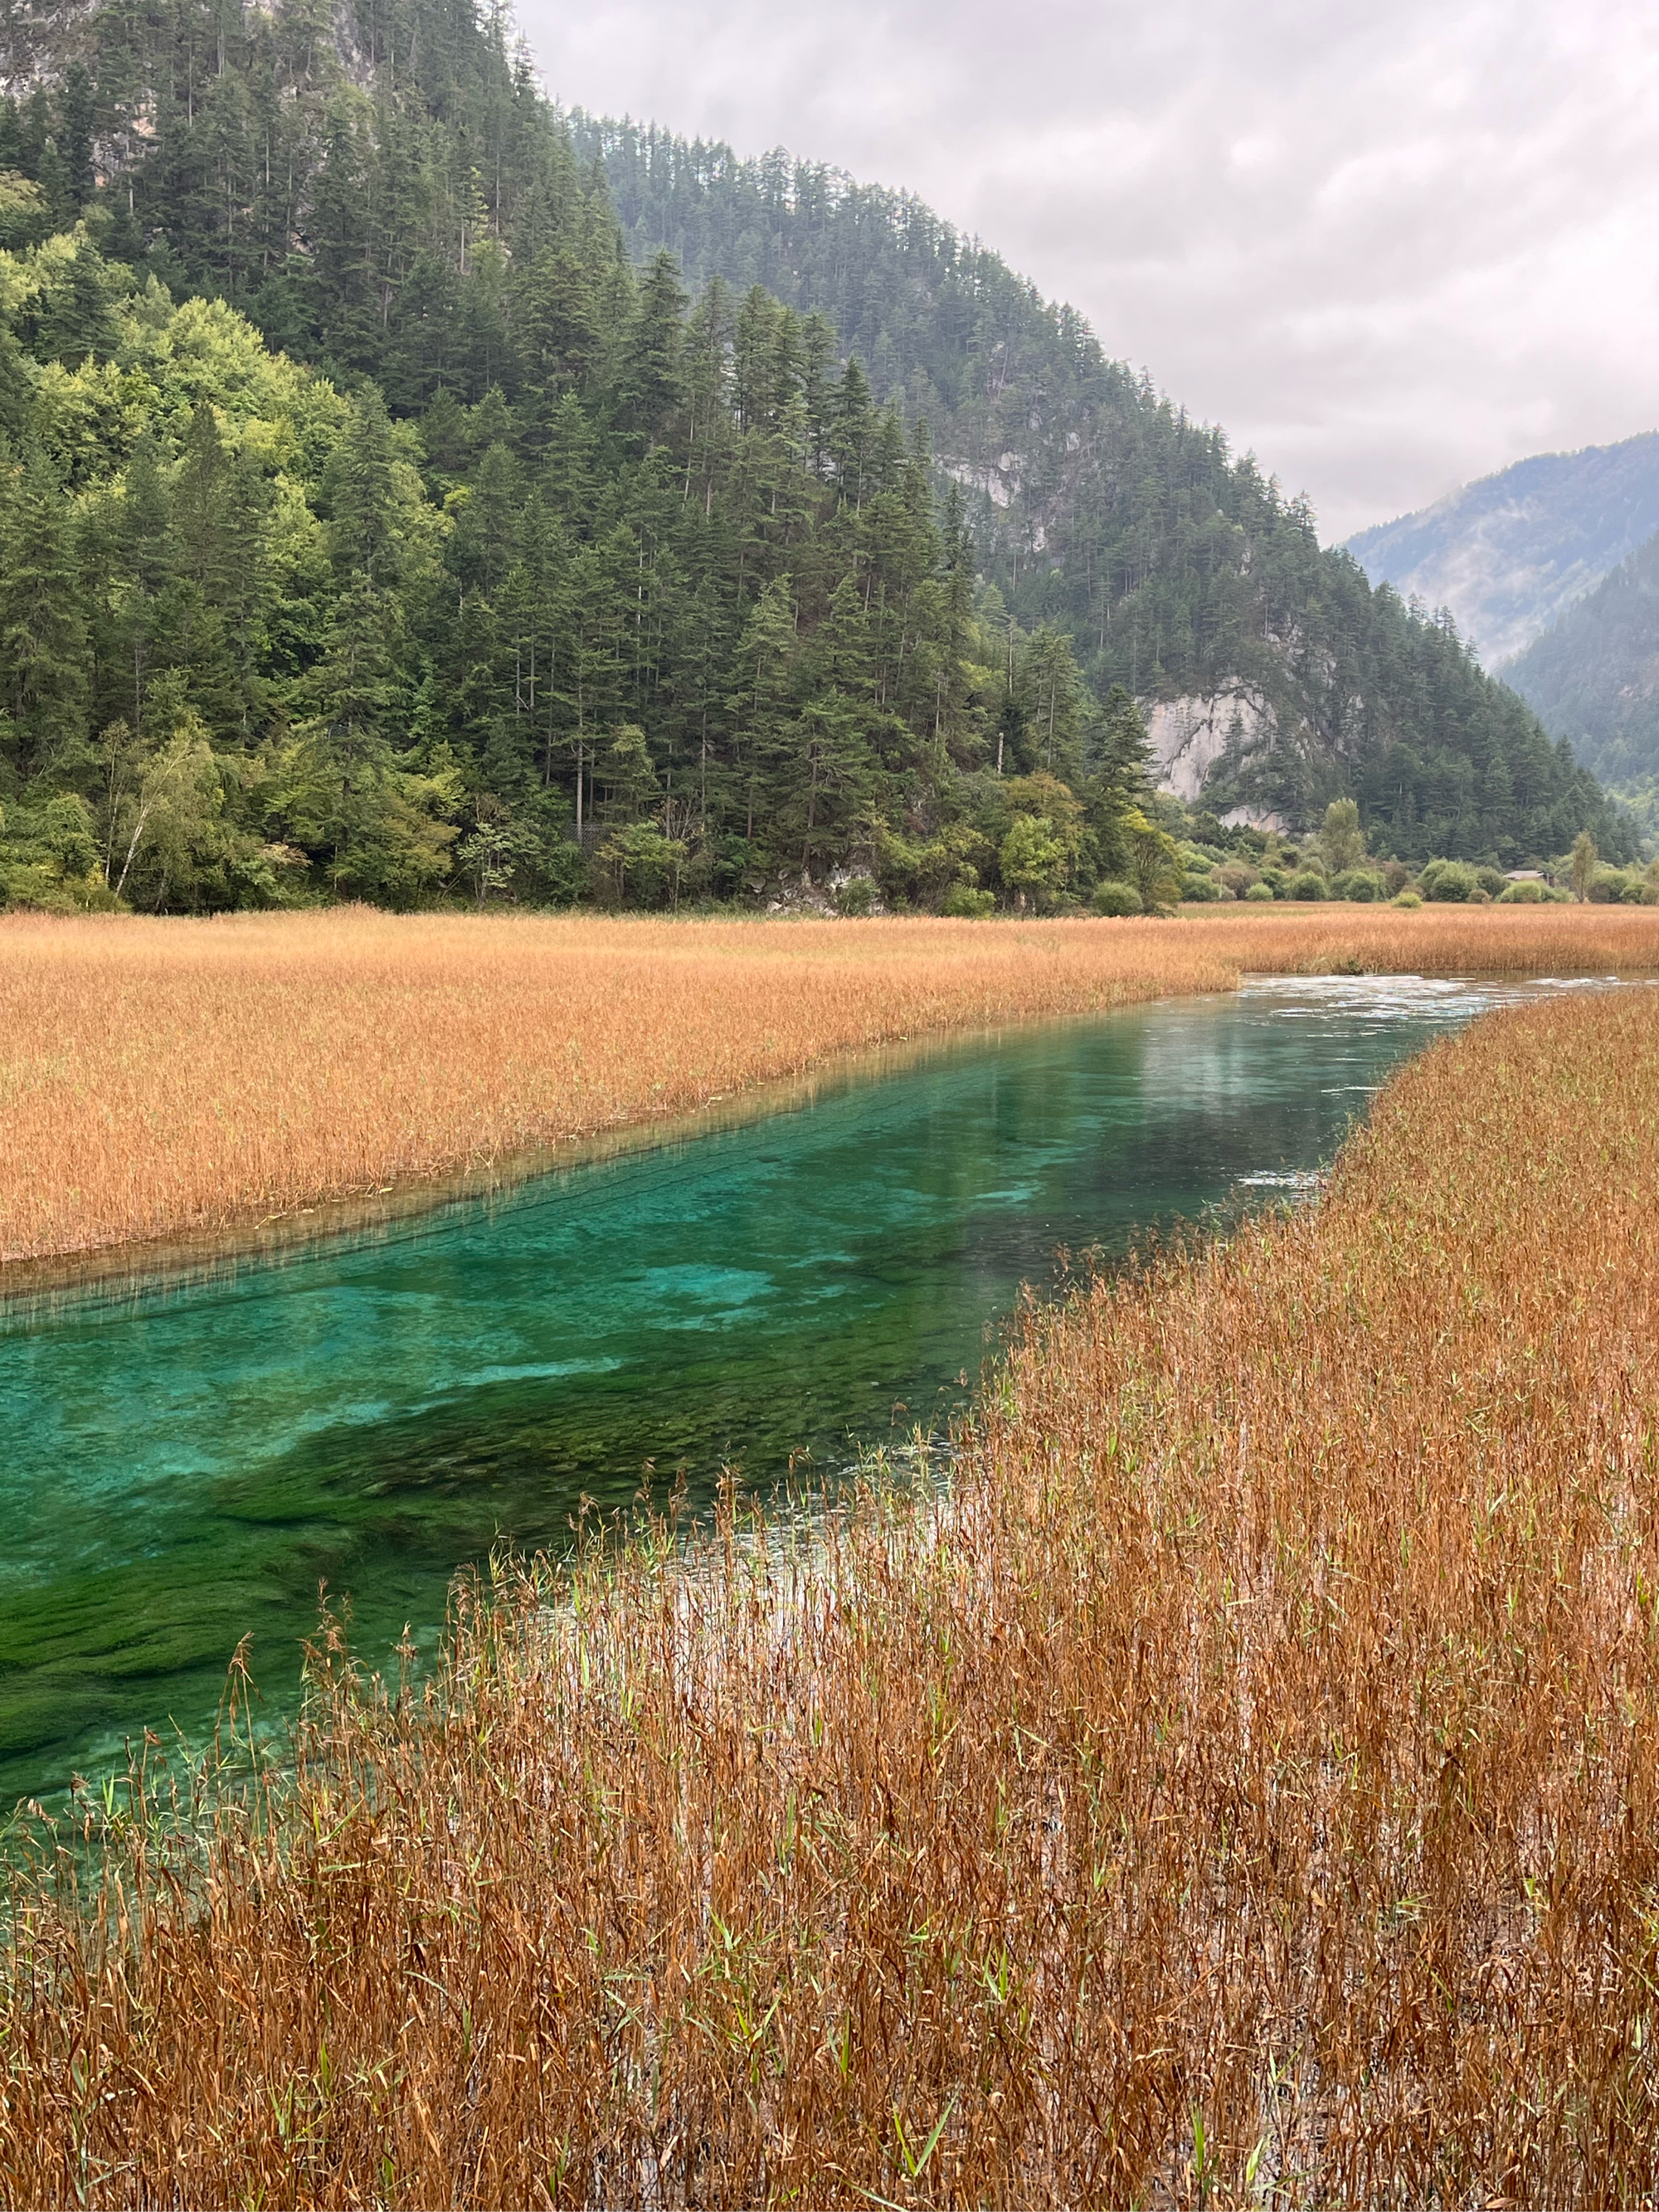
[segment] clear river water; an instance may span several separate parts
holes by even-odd
[[[378,1665],[407,1623],[430,1639],[453,1571],[506,1538],[526,1549],[564,1541],[579,1498],[625,1505],[650,1461],[664,1488],[680,1463],[703,1495],[728,1462],[765,1486],[803,1452],[830,1469],[963,1405],[1023,1283],[1052,1284],[1057,1250],[1121,1252],[1147,1229],[1302,1189],[1401,1057],[1514,991],[1410,978],[1280,983],[942,1045],[896,1073],[852,1072],[820,1085],[809,1104],[521,1184],[197,1280],[174,1276],[0,1312],[0,1802],[98,1771],[139,1728],[202,1729],[239,1638],[252,1631],[253,1675],[279,1706],[296,1693],[298,1640],[316,1624],[319,1582],[351,1597],[356,1646]]]

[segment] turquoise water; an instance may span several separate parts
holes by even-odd
[[[352,1599],[357,1644],[377,1664],[407,1622],[432,1633],[452,1571],[505,1536],[526,1547],[560,1543],[583,1492],[608,1508],[632,1498],[648,1461],[665,1488],[679,1464],[704,1494],[724,1462],[768,1485],[797,1453],[830,1468],[960,1406],[1023,1282],[1052,1283],[1057,1249],[1121,1250],[1144,1230],[1237,1200],[1293,1192],[1401,1056],[1505,993],[1400,980],[1258,987],[1231,999],[1176,1002],[947,1048],[896,1076],[850,1081],[797,1111],[572,1171],[211,1280],[80,1296],[0,1322],[0,1798],[50,1789],[113,1756],[129,1731],[201,1727],[239,1638],[252,1632],[253,1674],[278,1702],[295,1693],[298,1640],[315,1622],[319,1582]]]

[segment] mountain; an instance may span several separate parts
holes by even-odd
[[[1583,826],[1616,858],[1627,835],[1596,785],[1457,641],[1318,543],[1311,515],[1005,267],[911,200],[780,158],[763,165],[561,113],[544,98],[500,11],[481,20],[467,0],[283,0],[269,13],[206,0],[97,1],[0,21],[0,889],[28,903],[127,902],[173,910],[353,895],[404,904],[441,893],[663,905],[686,896],[883,896],[913,906],[1060,903],[1134,864],[1143,702],[1167,779],[1207,803],[1307,817],[1352,791],[1381,849],[1513,860],[1559,852]]]
[[[1374,583],[1389,582],[1407,599],[1449,610],[1463,635],[1490,669],[1500,668],[1659,528],[1659,433],[1647,432],[1608,447],[1534,456],[1449,494],[1434,505],[1352,537],[1346,546]]]
[[[1631,805],[1650,831],[1659,828],[1659,535],[1655,535],[1570,608],[1506,669],[1507,680],[1525,697],[1551,730],[1571,739],[1579,758]]]
[[[1382,842],[1410,859],[1449,849],[1512,860],[1559,846],[1569,813],[1591,804],[1571,763],[1440,624],[1412,615],[1392,588],[1370,589],[1354,560],[1319,548],[1311,512],[1127,367],[1109,360],[1075,311],[1048,302],[979,241],[963,237],[915,198],[777,152],[744,161],[726,146],[577,113],[569,118],[577,149],[603,169],[631,255],[640,263],[665,247],[693,281],[762,285],[782,301],[824,311],[869,367],[874,392],[928,423],[940,468],[963,492],[981,566],[1020,622],[1063,626],[1097,694],[1121,683],[1145,704],[1164,783],[1190,800],[1305,822],[1332,797],[1352,793]],[[1602,812],[1595,835],[1620,850],[1623,831]]]

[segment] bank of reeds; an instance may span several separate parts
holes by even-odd
[[[668,1115],[895,1039],[1232,988],[1242,970],[1568,970],[1659,966],[1659,908],[1242,908],[1167,922],[705,922],[574,917],[389,917],[362,909],[195,921],[0,919],[0,1264],[187,1235],[467,1170],[488,1171],[529,1152]]]
[[[227,1807],[190,1847],[146,1814],[109,1838],[101,1889],[72,1854],[18,1882],[0,2020],[0,2177],[8,2202],[156,2204],[1616,2204],[1650,2201],[1659,2172],[1659,1030],[1648,990],[1571,996],[1492,1017],[1405,1070],[1342,1155],[1321,1204],[1033,1311],[942,1493],[872,1486],[820,1522],[769,1530],[735,1510],[679,1555],[661,1529],[464,1601],[441,1680],[422,1697],[380,1696],[326,1653],[293,1774],[253,1817]]]

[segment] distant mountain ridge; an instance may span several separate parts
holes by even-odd
[[[1659,529],[1659,432],[1645,432],[1611,446],[1533,456],[1486,477],[1462,485],[1427,507],[1362,531],[1346,543],[1374,585],[1389,581],[1404,598],[1450,611],[1464,638],[1490,670],[1500,669]]]
[[[1569,738],[1579,760],[1630,805],[1647,830],[1659,829],[1659,535],[1654,536],[1569,609],[1504,670],[1505,679],[1530,703],[1553,735]]]

